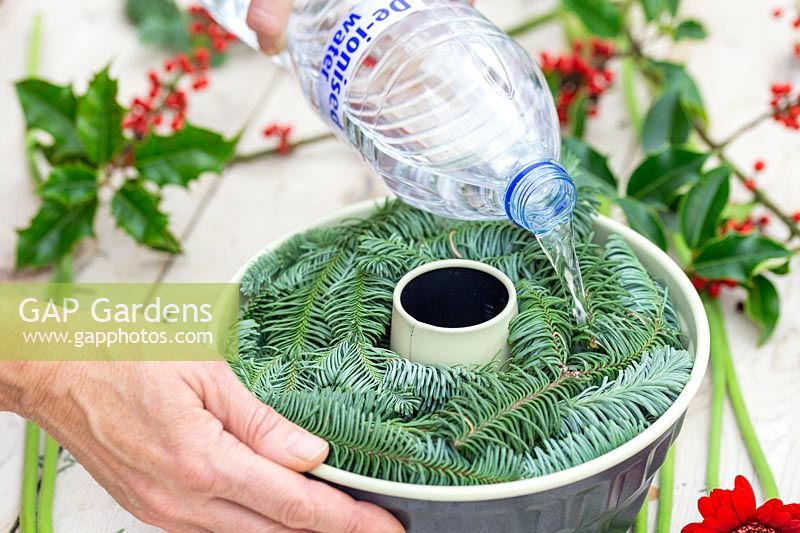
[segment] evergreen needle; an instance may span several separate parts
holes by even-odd
[[[365,220],[306,232],[254,261],[242,278],[243,308],[237,348],[228,357],[238,378],[257,396],[289,419],[330,442],[327,464],[363,475],[400,482],[445,485],[487,484],[553,473],[590,460],[629,441],[668,409],[688,379],[693,362],[681,346],[677,315],[664,288],[652,279],[622,238],[611,237],[602,249],[592,243],[593,196],[583,190],[574,219],[578,250],[588,290],[590,319],[586,325],[573,324],[569,298],[533,235],[507,222],[461,222],[442,219],[391,200]],[[509,326],[510,360],[503,369],[425,365],[405,360],[387,349],[393,289],[400,277],[419,264],[457,256],[491,263],[516,281],[520,313]]]

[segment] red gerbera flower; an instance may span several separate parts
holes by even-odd
[[[702,522],[689,524],[682,529],[682,533],[800,533],[800,504],[784,504],[779,498],[772,499],[757,508],[754,492],[749,482],[742,476],[736,476],[734,490],[715,489],[707,496],[701,497],[698,501],[698,508],[703,518]]]

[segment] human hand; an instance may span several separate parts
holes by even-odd
[[[260,49],[267,54],[275,54],[281,51],[285,46],[286,41],[285,32],[292,5],[290,0],[252,0],[248,10],[246,21],[248,26],[256,33]]]
[[[355,533],[404,531],[399,522],[387,512],[371,504],[359,502],[321,482],[309,480],[301,474],[322,462],[329,451],[326,442],[295,425],[252,396],[237,380],[225,362],[25,362],[25,384],[24,402],[17,409],[22,415],[32,419],[64,446],[121,505],[143,521],[171,531],[268,532],[304,530]]]

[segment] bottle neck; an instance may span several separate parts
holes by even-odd
[[[538,236],[546,235],[554,228],[561,226],[570,220],[576,201],[576,189],[574,183],[565,170],[559,163],[551,159],[540,159],[523,167],[509,183],[505,195],[505,210],[508,218],[520,226],[531,231]]]

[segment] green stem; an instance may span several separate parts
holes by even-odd
[[[229,163],[229,165],[245,162],[249,162],[264,157],[274,155],[278,153],[277,148],[270,148],[263,150],[255,151],[250,153],[242,154],[237,154]],[[289,149],[290,152],[296,148],[301,146],[308,145],[334,138],[334,135],[330,133],[324,133],[303,139],[294,143],[290,144]]]
[[[38,475],[39,445],[40,429],[33,423],[26,420],[25,431],[22,488],[20,512],[20,529],[21,533],[36,533],[36,508]]]
[[[35,131],[28,131],[25,136],[25,154],[30,176],[35,186],[40,185],[43,181],[43,177],[40,171],[36,158],[38,152],[40,148]]]
[[[74,280],[73,263],[71,255],[65,255],[59,259],[54,268],[51,275],[51,283],[72,283]]]
[[[556,19],[560,13],[560,8],[555,8],[535,16],[519,24],[506,29],[507,34],[512,37],[516,37],[524,34],[544,24]]]
[[[43,461],[41,485],[39,494],[38,511],[38,533],[52,533],[53,529],[52,510],[55,485],[60,450],[59,445],[53,438],[48,435],[45,439],[44,457]]]
[[[657,518],[657,533],[670,533],[673,494],[674,490],[675,447],[674,443],[668,451],[664,462],[659,471],[659,502]]]
[[[29,39],[26,75],[31,78],[38,75],[41,53],[42,29],[42,18],[41,13],[36,13],[33,19]],[[35,132],[29,131],[25,137],[25,152],[30,174],[33,181],[36,186],[42,183],[43,179],[36,160],[36,154],[39,150],[39,146]]]
[[[34,16],[30,32],[27,63],[27,73],[28,77],[34,77],[38,75],[41,55],[42,31],[42,14],[37,12]]]
[[[706,484],[707,492],[720,486],[720,479],[719,474],[720,466],[723,408],[726,382],[725,375],[725,362],[724,353],[729,352],[728,340],[725,331],[724,318],[718,300],[711,299],[704,295],[703,299],[709,321],[711,340],[710,362],[712,378],[712,395],[707,466],[706,473]]]
[[[755,117],[746,123],[743,124],[722,141],[718,143],[720,151],[731,143],[736,140],[742,135],[772,117],[775,112],[771,109]]]
[[[635,91],[635,70],[633,58],[627,57],[621,61],[621,84],[624,100],[630,119],[632,125],[637,134],[641,132],[642,119]]]
[[[731,355],[724,326],[724,317],[718,301],[707,301],[705,307],[710,319],[712,347],[716,343],[719,352],[718,356],[725,373],[725,379],[729,399],[743,439],[762,487],[765,499],[778,498],[779,494],[776,482],[756,433],[741,391]]]
[[[647,533],[648,518],[649,496],[646,490],[645,498],[642,506],[639,512],[636,517],[633,527],[633,533]]]

